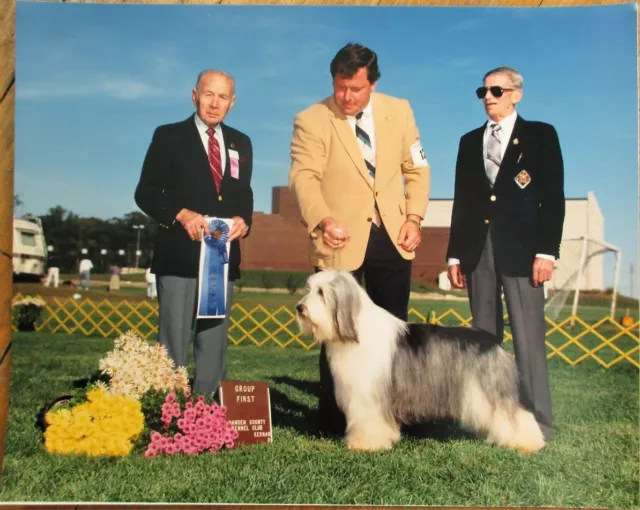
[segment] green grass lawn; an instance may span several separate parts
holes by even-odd
[[[37,412],[44,405],[96,371],[98,359],[113,347],[112,339],[33,332],[13,335],[10,403],[0,501],[182,502],[235,503],[452,505],[457,506],[554,506],[616,508],[637,508],[639,504],[638,371],[625,363],[607,370],[588,362],[575,368],[551,359],[550,367],[557,436],[540,454],[528,456],[486,445],[465,435],[443,440],[430,437],[405,437],[391,452],[371,454],[348,452],[340,442],[316,439],[312,436],[316,401],[318,351],[247,346],[229,347],[229,378],[243,380],[267,380],[271,389],[274,442],[197,457],[98,459],[52,456],[44,451],[41,434],[35,425]]]

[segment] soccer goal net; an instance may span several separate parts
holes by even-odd
[[[580,296],[580,292],[586,290],[602,290],[603,258],[607,253],[612,253],[615,258],[613,287],[611,297],[610,317],[614,320],[615,314],[621,258],[621,249],[603,241],[593,239],[585,236],[563,239],[561,256],[557,262],[552,285],[548,287],[549,298],[545,305],[545,314],[555,321],[567,304],[570,294],[573,294],[571,314],[574,318],[577,314]]]

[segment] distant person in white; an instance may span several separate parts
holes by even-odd
[[[150,266],[146,271],[146,275],[145,276],[147,284],[147,297],[150,299],[155,299],[157,296],[156,278],[155,274],[151,272]]]
[[[47,260],[48,269],[47,272],[47,276],[44,284],[47,288],[51,285],[52,281],[55,288],[57,288],[59,284],[59,260],[53,246],[49,246],[48,249],[49,252]]]
[[[93,266],[91,260],[87,258],[83,258],[80,262],[79,267],[79,282],[78,287],[81,289],[89,290],[90,286],[90,273]]]

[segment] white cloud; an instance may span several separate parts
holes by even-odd
[[[480,25],[480,18],[471,18],[464,20],[460,21],[454,24],[452,28],[457,31],[465,31],[473,29]]]
[[[87,96],[106,96],[114,99],[133,100],[148,97],[161,97],[169,95],[167,91],[144,82],[133,78],[117,76],[103,76],[101,77],[91,77],[87,79],[55,79],[48,81],[21,83],[18,78],[17,85],[17,97],[23,99],[56,99],[68,97]]]

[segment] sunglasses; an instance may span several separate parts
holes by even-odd
[[[487,87],[483,86],[476,89],[476,94],[479,99],[485,98],[487,91],[490,91],[493,97],[498,98],[502,97],[505,91],[512,91],[516,89],[512,88],[504,88],[499,86],[495,86]]]

